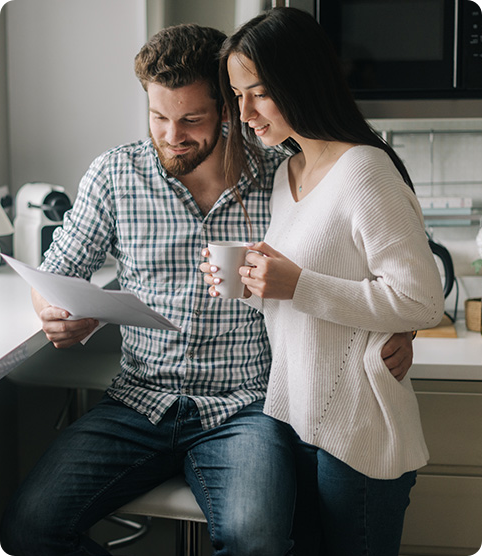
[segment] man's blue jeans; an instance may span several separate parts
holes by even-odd
[[[173,405],[156,427],[144,416],[105,395],[101,403],[65,430],[36,465],[6,510],[2,525],[1,540],[3,549],[16,556],[101,556],[109,553],[82,533],[96,522],[130,500],[176,474],[183,471],[206,517],[215,555],[285,556],[293,545],[290,536],[296,488],[291,428],[261,413],[264,402],[253,403],[214,429],[206,431],[202,429],[197,408],[192,400],[183,396]]]

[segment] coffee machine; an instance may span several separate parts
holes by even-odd
[[[71,202],[63,187],[44,183],[27,183],[21,187],[17,194],[15,204],[14,235],[14,257],[23,262],[35,267],[42,262],[44,253],[50,245],[54,231],[62,222],[65,212],[71,208]]]

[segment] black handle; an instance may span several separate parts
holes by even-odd
[[[444,292],[444,296],[446,299],[452,290],[454,283],[455,278],[453,262],[449,252],[446,248],[441,245],[436,243],[429,239],[429,244],[432,251],[434,255],[439,257],[442,263],[444,269],[445,277]]]

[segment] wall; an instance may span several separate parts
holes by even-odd
[[[2,78],[0,81],[0,186],[10,184],[9,166],[8,130],[7,107],[7,86],[6,79]],[[5,15],[6,11],[5,6],[0,10],[0,75],[5,76],[7,71],[6,64],[6,19]]]
[[[227,33],[231,33],[234,26],[234,16],[235,2],[232,0],[176,0],[178,1],[166,3],[166,25],[175,25],[181,23],[190,22],[217,28]]]
[[[16,422],[16,394],[12,385],[2,380],[0,384],[0,434],[1,444],[0,471],[0,515],[2,515],[6,501],[11,495],[17,479],[17,471],[16,460],[11,455],[17,452]],[[5,75],[6,75],[5,6],[0,10],[0,77],[0,125],[0,186],[9,185],[10,181],[9,175],[8,146],[7,90]]]
[[[133,141],[147,136],[147,107],[145,95],[133,72],[134,57],[147,38],[146,0],[14,0],[6,6],[7,67],[10,123],[10,158],[12,190],[14,194],[22,184],[32,181],[42,181],[64,186],[71,195],[75,196],[78,183],[93,158],[105,150],[121,143]]]
[[[149,20],[149,32],[153,35],[160,27],[185,23],[194,23],[219,29],[229,35],[240,25],[256,15],[271,3],[267,0],[161,0],[161,7],[156,0],[148,0]],[[304,2],[311,2],[311,0],[304,0]]]

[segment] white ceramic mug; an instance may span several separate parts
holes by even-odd
[[[221,283],[215,286],[216,289],[222,298],[242,298],[244,294],[244,285],[241,281],[241,277],[239,274],[239,268],[245,264],[245,258],[247,253],[248,243],[236,241],[215,241],[208,243],[209,255],[209,263],[219,268],[215,275],[221,279]]]

